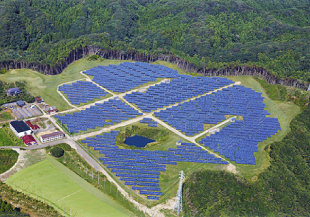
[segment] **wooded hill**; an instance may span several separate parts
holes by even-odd
[[[75,60],[91,54],[98,54],[107,58],[132,59],[144,61],[151,61],[155,58],[166,59],[170,56],[180,58],[183,65],[187,62],[192,63],[182,68],[194,71],[204,68],[215,70],[234,69],[243,65],[253,71],[262,67],[273,76],[298,79],[304,81],[310,82],[310,54],[309,50],[310,34],[310,4],[308,0],[274,0],[270,1],[260,0],[155,0],[57,0],[0,0],[0,67],[11,68],[32,68],[47,74],[53,74],[60,73],[67,65]],[[292,84],[297,80],[288,82]],[[237,70],[231,70],[233,74]]]
[[[184,198],[183,196],[185,216],[310,216],[310,169],[309,165],[310,159],[310,151],[309,147],[310,137],[310,107],[308,106],[302,113],[292,120],[290,125],[291,131],[282,141],[273,143],[271,146],[265,148],[269,153],[271,160],[271,165],[267,170],[250,181],[229,173],[221,171],[200,171],[195,173],[188,177],[184,185]]]

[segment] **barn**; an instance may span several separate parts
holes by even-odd
[[[23,121],[16,121],[18,120],[10,122],[10,127],[12,131],[13,131],[15,135],[19,137],[19,138],[25,136],[25,135],[29,135],[33,132],[32,131],[28,125]]]

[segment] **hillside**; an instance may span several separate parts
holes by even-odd
[[[242,65],[263,67],[276,76],[284,78],[293,78],[305,81],[310,81],[309,72],[309,49],[310,23],[309,1],[285,0],[261,1],[245,0],[241,1],[229,0],[208,1],[168,0],[153,1],[149,0],[128,0],[116,1],[108,0],[98,1],[90,0],[62,1],[40,0],[1,0],[0,5],[0,67],[11,68],[32,68],[47,74],[54,74],[62,72],[67,65],[75,60],[90,54],[96,54],[109,58],[152,60],[152,56],[144,59],[142,55],[174,55],[194,64],[186,70],[197,70],[203,67],[210,69],[231,68]]]
[[[264,150],[270,153],[271,165],[267,170],[251,180],[246,180],[238,176],[224,172],[204,171],[200,171],[188,177],[184,185],[185,216],[216,216],[223,215],[234,216],[238,215],[243,216],[262,216],[271,215],[288,216],[309,216],[309,173],[309,151],[308,146],[310,133],[309,128],[310,124],[309,120],[310,106],[305,111],[292,120],[290,125],[291,131],[282,141],[273,143]]]

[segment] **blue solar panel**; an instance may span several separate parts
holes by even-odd
[[[58,90],[63,92],[63,93],[67,95],[67,97],[72,104],[79,105],[82,103],[86,103],[89,101],[93,101],[94,99],[98,99],[108,94],[109,93],[102,89],[92,82],[84,81],[77,81],[77,82],[70,84],[72,85],[65,84],[61,86],[59,86]]]

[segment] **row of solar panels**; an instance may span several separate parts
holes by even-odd
[[[84,72],[88,75],[94,76],[93,81],[106,88],[115,92],[125,92],[144,84],[150,81],[155,81],[159,78],[174,78],[178,76],[178,71],[174,70],[167,67],[159,67],[145,63],[146,64],[126,63],[122,63],[119,65],[99,66]]]
[[[77,81],[77,82],[70,84],[72,85],[64,84],[65,85],[59,87],[58,89],[59,91],[63,91],[67,96],[69,100],[72,104],[79,105],[82,103],[87,103],[88,101],[92,101],[95,99],[97,99],[107,95],[109,93],[107,92],[96,85],[94,83],[86,81]]]
[[[127,94],[125,97],[129,102],[134,103],[141,109],[145,112],[150,112],[159,108],[180,102],[198,95],[206,93],[213,90],[233,83],[233,82],[225,78],[218,78],[198,77],[194,77],[186,75],[181,75],[176,79],[172,79],[171,83],[166,83],[156,84],[155,86],[149,87],[147,91],[143,93],[139,92],[134,92],[131,94]]]
[[[79,112],[75,112],[72,114],[65,114],[64,116],[58,115],[55,116],[61,123],[67,125],[69,132],[74,133],[81,131],[86,131],[89,129],[94,129],[97,127],[103,127],[117,123],[121,122],[123,120],[129,120],[129,118],[134,118],[143,114],[138,111],[134,109],[120,100],[114,99],[101,103],[97,103],[93,106]]]
[[[169,149],[169,151],[158,151],[136,150],[119,149],[115,144],[115,138],[119,132],[113,132],[113,134],[107,133],[100,135],[98,135],[94,138],[87,138],[81,141],[83,143],[88,143],[89,147],[94,147],[94,150],[99,150],[99,153],[105,156],[98,159],[104,163],[117,177],[127,185],[132,187],[133,190],[139,190],[141,194],[152,196],[156,195],[161,196],[160,188],[158,188],[159,178],[160,172],[164,172],[166,169],[166,165],[171,164],[175,165],[179,162],[213,163],[222,164],[227,164],[227,163],[218,158],[216,158],[212,155],[191,143],[182,143],[175,149]]]

